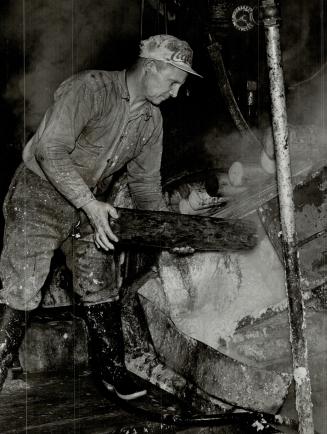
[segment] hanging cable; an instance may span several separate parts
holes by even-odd
[[[159,34],[160,32],[160,9],[161,5],[160,0],[157,0],[157,16],[156,29],[156,33]]]
[[[166,0],[164,2],[164,20],[165,34],[168,34],[168,23],[167,4]]]
[[[143,38],[143,24],[144,8],[144,0],[141,0],[140,13],[140,40],[144,39]]]

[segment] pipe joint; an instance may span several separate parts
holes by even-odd
[[[281,20],[280,15],[280,11],[278,5],[275,0],[263,0],[260,7],[260,17],[263,21],[264,25],[269,27],[272,26],[277,26]]]

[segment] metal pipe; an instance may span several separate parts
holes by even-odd
[[[300,287],[299,268],[292,182],[291,177],[290,154],[289,149],[286,105],[283,72],[281,64],[281,58],[279,24],[279,12],[274,0],[263,0],[261,6],[265,31],[272,111],[273,134],[277,167],[277,179],[283,242],[283,248],[286,278],[286,288],[288,299],[290,330],[290,336],[293,360],[293,371],[296,395],[296,405],[299,421],[299,434],[314,434],[311,393],[311,385],[308,364],[307,342],[305,336],[306,323],[303,299]]]

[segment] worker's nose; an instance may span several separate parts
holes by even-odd
[[[170,96],[174,98],[177,97],[179,90],[179,86],[175,86],[171,89],[170,94]]]

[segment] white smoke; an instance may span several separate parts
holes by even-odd
[[[9,12],[3,25],[4,35],[8,40],[15,41],[21,47],[22,55],[22,67],[19,73],[10,79],[4,97],[14,105],[14,109],[17,115],[22,116],[25,108],[25,125],[28,131],[33,131],[37,126],[43,114],[51,101],[53,92],[59,83],[69,76],[83,69],[102,68],[113,65],[117,62],[117,56],[125,56],[119,49],[119,45],[130,39],[137,43],[139,27],[139,2],[135,0],[125,2],[117,0],[55,0],[11,0]],[[98,57],[105,52],[105,57]],[[25,61],[25,72],[23,65]]]

